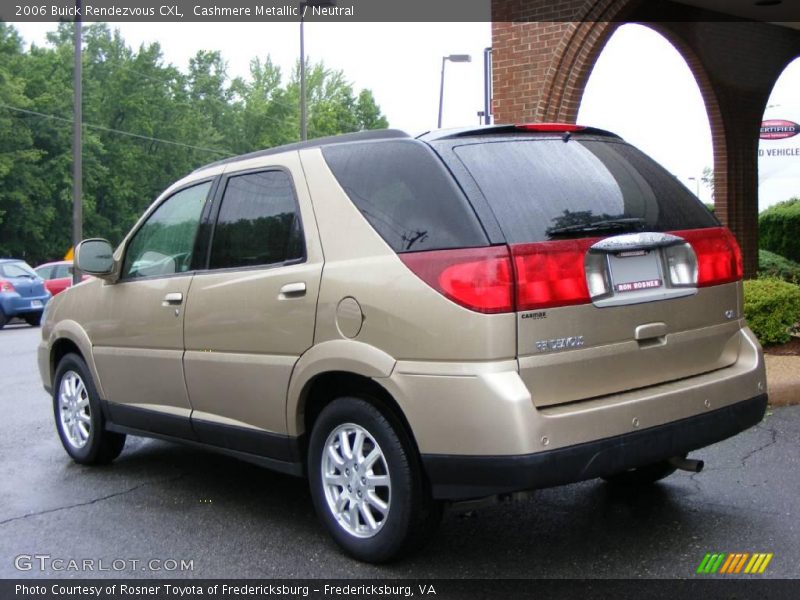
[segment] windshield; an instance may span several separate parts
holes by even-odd
[[[473,178],[495,214],[509,243],[537,242],[555,238],[588,236],[606,232],[653,231],[658,232],[719,226],[716,219],[677,179],[644,154],[631,146],[615,140],[573,139],[566,142],[561,139],[524,138],[474,142],[456,146],[452,150]]]

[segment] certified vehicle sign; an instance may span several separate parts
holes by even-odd
[[[778,140],[792,137],[800,133],[800,125],[794,122],[782,119],[772,119],[763,121],[760,130],[760,139],[765,140]]]

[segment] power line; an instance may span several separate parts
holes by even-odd
[[[148,136],[87,123],[82,123],[82,126],[106,132],[114,133],[148,141],[153,141],[217,154],[230,157],[234,155],[230,152],[217,149],[201,147],[179,142]],[[13,111],[72,124],[75,120],[58,116],[12,106],[4,103],[0,102],[0,107]]]

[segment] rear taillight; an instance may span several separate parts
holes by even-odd
[[[533,310],[590,303],[613,293],[604,253],[589,251],[600,238],[588,238],[512,245],[510,249],[505,246],[433,251],[401,254],[400,258],[416,275],[436,290],[463,307],[482,313],[496,313]],[[741,280],[743,273],[741,253],[734,237],[725,227],[672,232],[687,241],[663,248],[663,253],[670,287],[705,287]]]
[[[743,266],[741,252],[734,236],[727,228],[720,227],[694,230],[678,231],[673,233],[689,242],[693,249],[697,260],[697,287],[707,287],[737,281],[743,279]]]
[[[401,260],[419,277],[433,288],[460,305],[475,311],[485,313],[500,313],[588,303],[590,299],[584,265],[584,258],[588,249],[598,238],[580,240],[556,241],[511,246],[511,256],[505,246],[410,253],[400,255]]]
[[[663,253],[667,271],[667,278],[671,287],[693,287],[697,286],[698,272],[697,257],[690,243],[680,243],[675,245],[664,248]]]
[[[401,260],[419,277],[436,290],[457,303],[469,309],[483,313],[500,313],[513,311],[513,277],[511,263],[506,245],[482,248],[447,250],[399,254]]]
[[[15,290],[14,286],[9,282],[5,280],[0,280],[0,292],[14,292]]]
[[[587,251],[598,238],[543,242],[511,246],[512,257],[517,280],[516,299],[516,310],[520,311],[589,303],[590,299],[584,263]]]
[[[589,251],[586,255],[584,265],[588,290],[590,296],[593,301],[612,295],[612,286],[609,277],[606,254],[602,253]]]

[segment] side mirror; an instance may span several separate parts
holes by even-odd
[[[76,257],[75,262],[79,270],[88,274],[100,277],[111,275],[114,269],[113,249],[108,241],[103,239],[88,239],[79,243],[76,249],[75,255]]]

